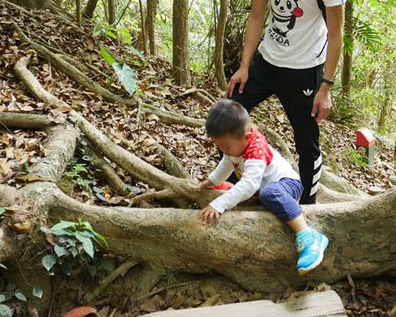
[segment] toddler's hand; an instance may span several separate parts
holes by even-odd
[[[214,184],[208,179],[206,180],[205,180],[201,183],[200,187],[202,188],[200,189],[210,188],[214,186]]]
[[[211,225],[215,224],[219,221],[220,217],[220,213],[215,209],[209,205],[208,206],[201,210],[198,216],[201,220],[202,220],[203,224],[207,224]]]

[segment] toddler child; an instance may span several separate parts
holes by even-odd
[[[298,254],[297,271],[302,275],[317,267],[322,261],[324,252],[327,248],[329,241],[327,237],[314,229],[308,226],[302,214],[302,209],[298,202],[303,189],[299,176],[282,156],[268,144],[264,136],[253,127],[249,114],[241,104],[230,99],[222,99],[212,105],[206,123],[206,131],[216,145],[224,154],[216,169],[209,175],[208,179],[202,182],[201,187],[208,188],[221,185],[234,171],[240,180],[225,193],[214,200],[200,212],[199,217],[204,223],[212,224],[217,222],[225,211],[231,209],[241,202],[250,198],[258,191],[261,203],[292,228],[296,235],[296,246]]]

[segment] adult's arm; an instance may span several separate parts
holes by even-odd
[[[332,80],[335,74],[338,63],[340,58],[343,40],[343,28],[344,14],[343,5],[336,5],[338,6],[326,7],[326,17],[328,32],[328,45],[323,78]],[[314,117],[318,110],[319,114],[317,118],[317,123],[324,119],[329,115],[331,106],[330,91],[331,85],[327,83],[322,83],[315,97],[311,115]]]
[[[254,54],[256,50],[263,31],[268,0],[252,0],[252,7],[250,12],[246,31],[245,40],[240,68],[238,70],[231,78],[228,84],[226,92],[226,96],[231,97],[233,93],[236,84],[240,83],[239,92],[242,93],[246,83],[248,79],[248,70]]]

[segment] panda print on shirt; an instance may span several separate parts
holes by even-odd
[[[270,37],[276,42],[281,45],[286,46],[290,45],[289,41],[287,37],[288,32],[293,29],[297,21],[304,13],[302,9],[298,5],[298,0],[273,0],[271,2],[272,22],[272,26],[269,30]]]

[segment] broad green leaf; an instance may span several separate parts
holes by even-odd
[[[22,301],[26,301],[25,302],[27,301],[26,296],[21,292],[19,291],[15,293],[14,296],[18,299]]]
[[[6,291],[9,292],[14,291],[16,287],[16,285],[14,283],[10,282],[8,282],[6,286]]]
[[[0,215],[2,215],[5,211],[6,210],[2,207],[0,207]]]
[[[100,54],[105,60],[109,65],[113,65],[115,62],[115,60],[111,54],[102,46],[100,48]]]
[[[0,294],[0,303],[5,301],[6,299],[6,297],[2,294]]]
[[[126,48],[130,51],[135,55],[139,57],[144,63],[146,66],[150,65],[150,64],[145,57],[142,52],[131,46],[125,46],[125,48]]]
[[[93,244],[90,238],[88,238],[81,233],[80,232],[76,232],[76,237],[82,244],[84,250],[92,259],[94,256],[94,249]]]
[[[99,193],[95,193],[95,196],[101,200],[102,201],[107,202],[107,200],[103,195]]]
[[[42,287],[39,285],[35,285],[33,288],[32,294],[36,297],[38,298],[42,298],[43,292]]]
[[[58,236],[61,235],[74,236],[74,233],[66,231],[67,230],[51,230],[51,233]]]
[[[125,42],[125,43],[130,45],[131,43],[132,42],[130,33],[128,29],[124,27],[120,27],[122,28],[118,28],[117,32],[121,35],[123,42]]]
[[[49,255],[47,255],[43,257],[42,262],[42,264],[47,271],[50,271],[51,269],[55,264],[57,260],[56,256],[53,254]]]
[[[117,39],[117,37],[115,33],[110,31],[105,32],[106,35],[114,39]]]
[[[119,80],[123,86],[128,92],[128,93],[132,95],[135,91],[137,87],[137,76],[133,70],[127,65],[122,65],[118,63],[117,63],[112,64],[112,65],[116,73]]]
[[[100,234],[95,232],[94,234],[95,236],[95,241],[97,241],[100,246],[103,247],[109,247],[109,246],[105,238],[105,237]]]
[[[64,256],[66,253],[66,248],[62,246],[56,245],[55,244],[54,250],[57,256],[60,257]]]
[[[74,246],[69,249],[72,254],[74,258],[78,255],[78,251],[77,248],[75,248]]]
[[[76,245],[76,240],[72,238],[67,238],[66,241],[69,245],[74,246]]]
[[[74,228],[76,224],[75,222],[63,221],[62,221],[57,224],[53,226],[50,228],[51,232],[54,230],[61,230],[66,229],[71,227]]]
[[[140,89],[136,89],[136,91],[141,98],[144,98],[145,97],[145,93]]]
[[[72,270],[72,266],[70,262],[64,262],[61,267],[62,272],[66,275],[69,276],[71,276]]]
[[[13,314],[11,310],[7,305],[1,304],[0,305],[0,316],[7,317],[12,317],[12,313]]]

